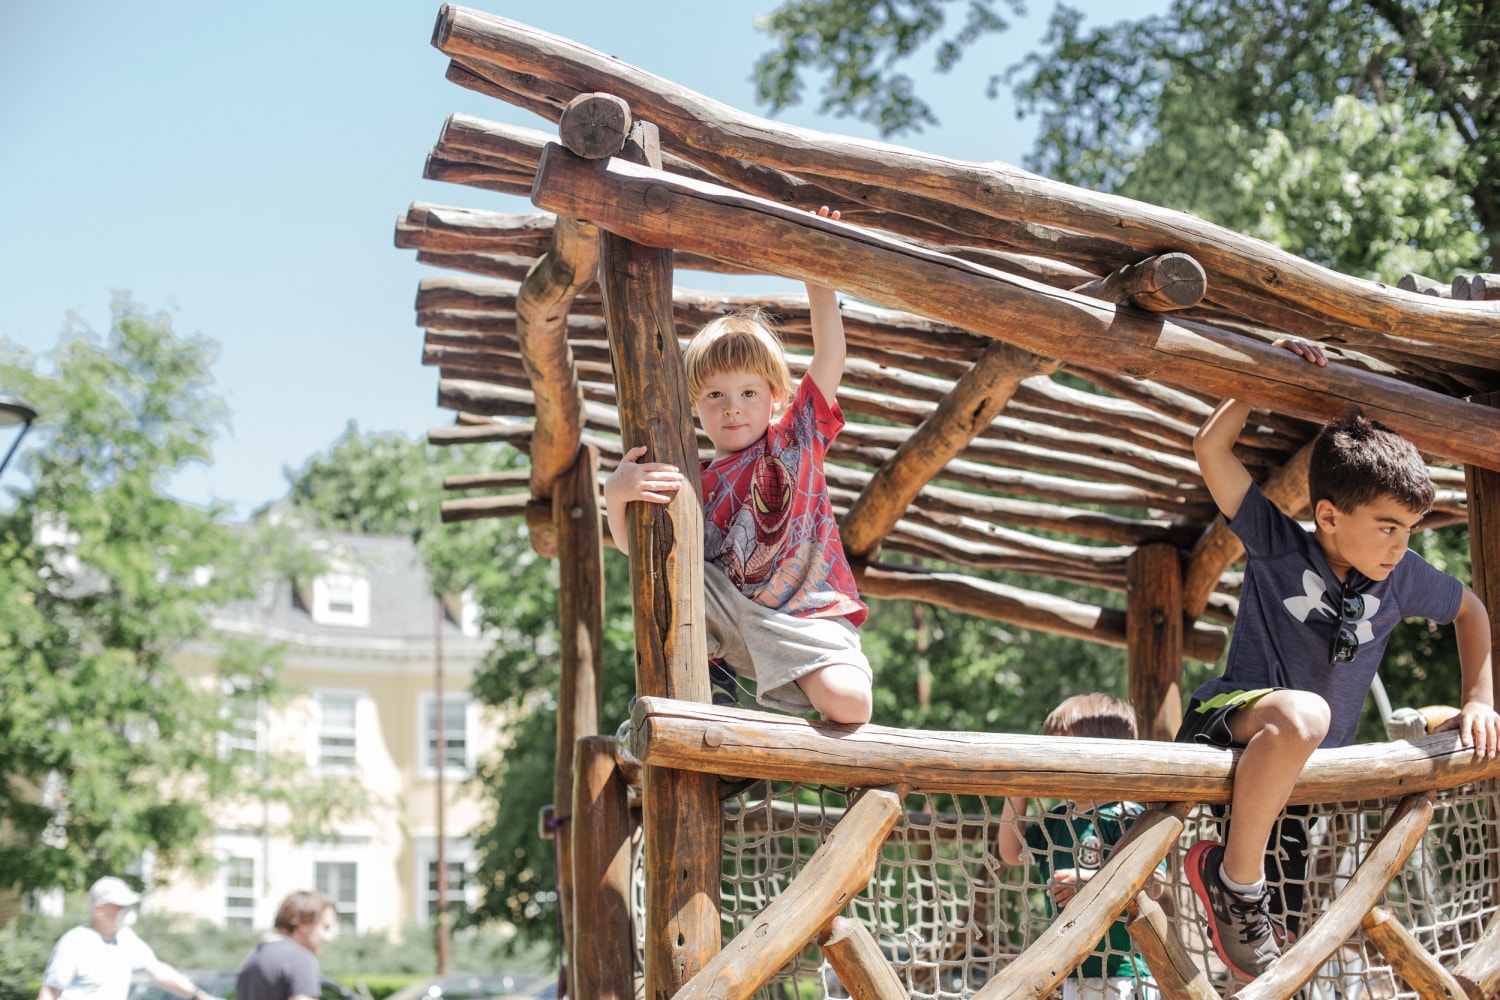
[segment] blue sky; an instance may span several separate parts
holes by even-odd
[[[218,342],[217,387],[232,409],[232,430],[217,443],[213,466],[189,471],[173,487],[186,500],[228,500],[241,515],[285,492],[284,472],[327,446],[352,419],[365,429],[419,434],[452,421],[435,403],[437,371],[422,367],[412,304],[420,278],[437,272],[392,246],[395,221],[412,200],[525,212],[525,201],[421,179],[422,163],[448,113],[461,112],[547,130],[545,120],[446,82],[446,59],[428,43],[439,6],[435,0],[203,2],[75,0],[66,4],[10,3],[0,13],[0,178],[10,219],[0,240],[0,337],[39,353],[54,347],[71,311],[101,333],[107,329],[112,290],[129,290],[143,306],[171,313],[175,330]],[[749,74],[770,40],[752,25],[779,0],[634,0],[520,0],[473,6],[567,36],[719,100],[758,113]],[[986,79],[1035,47],[1052,5],[1032,3],[1029,16],[971,53],[952,75],[917,74],[944,126],[896,140],[947,156],[1019,162],[1033,139],[1034,121],[1017,122],[1009,97],[984,98]],[[1122,5],[1090,0],[1080,4],[1093,24],[1159,10],[1165,3]],[[821,119],[804,107],[783,114],[784,120],[852,135],[874,134],[853,120]],[[722,288],[708,278],[684,273],[679,284]]]

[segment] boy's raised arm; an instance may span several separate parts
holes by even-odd
[[[1500,754],[1500,717],[1494,709],[1492,652],[1489,615],[1484,604],[1472,590],[1465,586],[1459,612],[1454,621],[1462,674],[1462,708],[1459,714],[1438,727],[1433,731],[1458,730],[1464,745],[1473,747],[1476,756],[1493,758]]]
[[[808,283],[806,287],[809,303],[813,356],[807,370],[807,377],[811,378],[830,405],[834,402],[844,369],[846,356],[846,345],[844,327],[836,296],[832,289]],[[824,206],[818,211],[820,216],[837,221],[840,214]]]

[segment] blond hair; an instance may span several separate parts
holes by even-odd
[[[1136,711],[1129,704],[1103,693],[1091,692],[1070,697],[1057,706],[1043,722],[1042,735],[1122,739],[1137,739]]]
[[[728,372],[747,372],[765,378],[773,394],[785,400],[792,396],[792,378],[778,334],[766,313],[757,307],[721,316],[704,325],[690,340],[684,356],[690,399],[696,401],[707,378]]]
[[[283,934],[290,935],[301,926],[317,922],[325,912],[331,910],[337,913],[336,901],[323,892],[302,890],[291,893],[281,904],[274,921],[275,929]]]

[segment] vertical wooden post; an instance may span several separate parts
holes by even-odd
[[[589,736],[578,741],[575,762],[573,815],[587,819],[576,824],[573,833],[574,891],[577,928],[569,991],[572,1000],[632,1000],[635,994],[633,978],[634,951],[630,917],[630,849],[631,822],[628,803],[628,785],[616,765],[613,737]]]
[[[573,838],[572,814],[575,746],[578,739],[598,734],[600,710],[603,597],[602,543],[596,481],[598,454],[594,448],[580,448],[571,466],[556,479],[551,498],[559,564],[560,676],[558,698],[554,787],[555,848],[558,861],[559,904],[563,930],[562,954],[567,965],[575,968],[577,941],[574,933]]]
[[[1166,542],[1140,546],[1127,562],[1127,643],[1130,701],[1136,710],[1140,738],[1167,741],[1173,740],[1181,720],[1181,669],[1183,649],[1182,567],[1178,548]]]
[[[1492,647],[1500,651],[1500,473],[1475,466],[1465,466],[1472,573],[1472,588],[1484,603],[1490,614]],[[1492,406],[1500,406],[1500,392],[1475,395],[1470,398],[1471,402]],[[1500,705],[1500,674],[1492,679],[1496,703]]]
[[[627,549],[630,556],[639,694],[709,702],[706,643],[703,627],[703,525],[696,445],[685,374],[673,316],[671,251],[642,246],[607,233],[601,237],[601,273],[624,447],[647,446],[646,461],[668,462],[684,470],[689,484],[667,505],[630,504]],[[718,952],[722,944],[719,906],[722,823],[714,776],[647,766],[642,774],[646,877],[646,1000],[667,1000]],[[660,167],[660,155],[655,126],[636,121],[622,157]],[[665,211],[647,198],[644,211]]]

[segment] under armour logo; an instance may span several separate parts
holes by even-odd
[[[1285,599],[1283,603],[1290,614],[1300,622],[1306,622],[1315,611],[1332,620],[1338,619],[1338,611],[1326,598],[1325,584],[1321,576],[1313,570],[1304,570],[1302,578],[1305,594]],[[1374,637],[1370,622],[1380,607],[1380,600],[1367,592],[1362,595],[1364,607],[1361,618],[1347,623],[1354,631],[1355,636],[1361,643],[1372,642]]]

